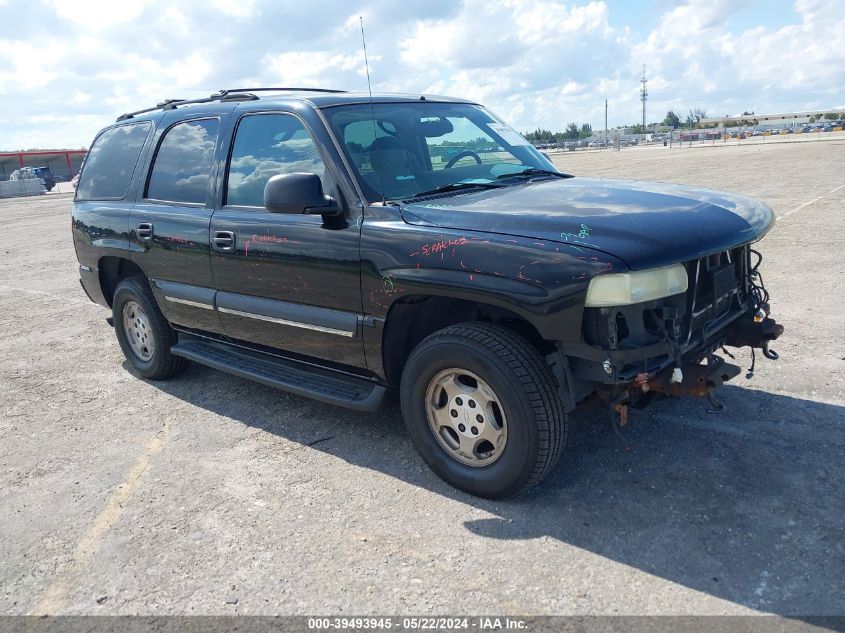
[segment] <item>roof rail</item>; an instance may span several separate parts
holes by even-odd
[[[219,91],[212,96],[220,95],[224,95],[232,93],[250,93],[264,91],[299,92],[311,92],[335,94],[336,93],[345,93],[345,90],[317,88],[285,87],[261,87],[257,88],[248,88],[226,89]]]
[[[257,96],[251,93],[263,91],[338,93],[347,92],[342,90],[314,88],[291,88],[281,87],[277,88],[265,87],[263,88],[227,89],[220,90],[209,97],[189,100],[181,99],[167,99],[152,107],[120,115],[117,119],[118,122],[132,118],[137,115],[160,110],[175,110],[177,106],[212,102],[217,101],[237,101],[258,100]]]
[[[175,109],[179,106],[195,104],[208,103],[219,101],[245,101],[258,99],[257,95],[230,91],[223,93],[217,93],[205,98],[192,99],[188,100],[182,99],[167,99],[152,107],[120,115],[117,119],[118,122],[132,118],[137,115],[160,110],[171,110]]]

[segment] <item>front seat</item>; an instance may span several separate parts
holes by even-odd
[[[417,182],[417,178],[422,172],[418,158],[397,138],[392,136],[384,136],[375,139],[367,150],[373,172],[364,176],[374,190],[383,192],[386,197],[397,197],[410,195],[421,190],[421,184]]]

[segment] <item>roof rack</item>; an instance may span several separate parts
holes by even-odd
[[[120,115],[117,119],[118,122],[132,118],[138,115],[160,110],[173,110],[178,106],[213,102],[242,101],[257,100],[259,97],[251,93],[267,91],[335,93],[342,93],[346,91],[341,90],[314,88],[288,88],[280,87],[278,88],[223,89],[205,98],[187,100],[183,99],[167,99],[152,107]]]
[[[259,88],[242,88],[221,90],[211,96],[220,95],[224,95],[232,93],[249,93],[265,91],[298,92],[310,92],[334,94],[347,92],[348,91],[335,89],[313,88],[271,87],[261,87]]]

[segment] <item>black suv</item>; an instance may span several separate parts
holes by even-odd
[[[741,371],[715,354],[723,345],[756,347],[775,358],[767,345],[784,330],[769,317],[768,298],[758,271],[761,257],[751,246],[774,222],[770,208],[742,196],[674,185],[574,177],[561,173],[525,139],[483,107],[468,101],[430,96],[367,95],[304,89],[242,89],[221,91],[201,100],[169,100],[145,110],[124,115],[95,138],[81,175],[73,206],[73,233],[83,287],[92,300],[113,310],[111,321],[124,354],[141,376],[157,380],[173,377],[191,360],[328,403],[364,410],[374,410],[396,388],[411,440],[434,471],[454,486],[484,497],[504,496],[543,479],[563,452],[568,413],[589,397],[605,403],[615,424],[626,419],[628,408],[665,395],[706,395]]]
[[[45,188],[49,193],[55,187],[57,182],[50,168],[41,166],[33,168],[36,175],[41,178],[44,183]]]

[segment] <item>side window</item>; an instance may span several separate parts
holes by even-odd
[[[151,127],[151,122],[141,122],[114,127],[106,130],[96,138],[85,160],[85,168],[81,175],[76,194],[76,200],[114,199],[119,200],[126,196],[137,162]]]
[[[325,167],[314,142],[300,121],[292,115],[278,114],[247,115],[239,122],[232,150],[227,181],[225,205],[264,207],[263,191],[267,180],[277,174],[300,172],[317,173],[325,185]]]
[[[219,124],[217,118],[179,123],[168,130],[160,144],[151,173],[145,198],[172,202],[193,203],[205,203]]]

